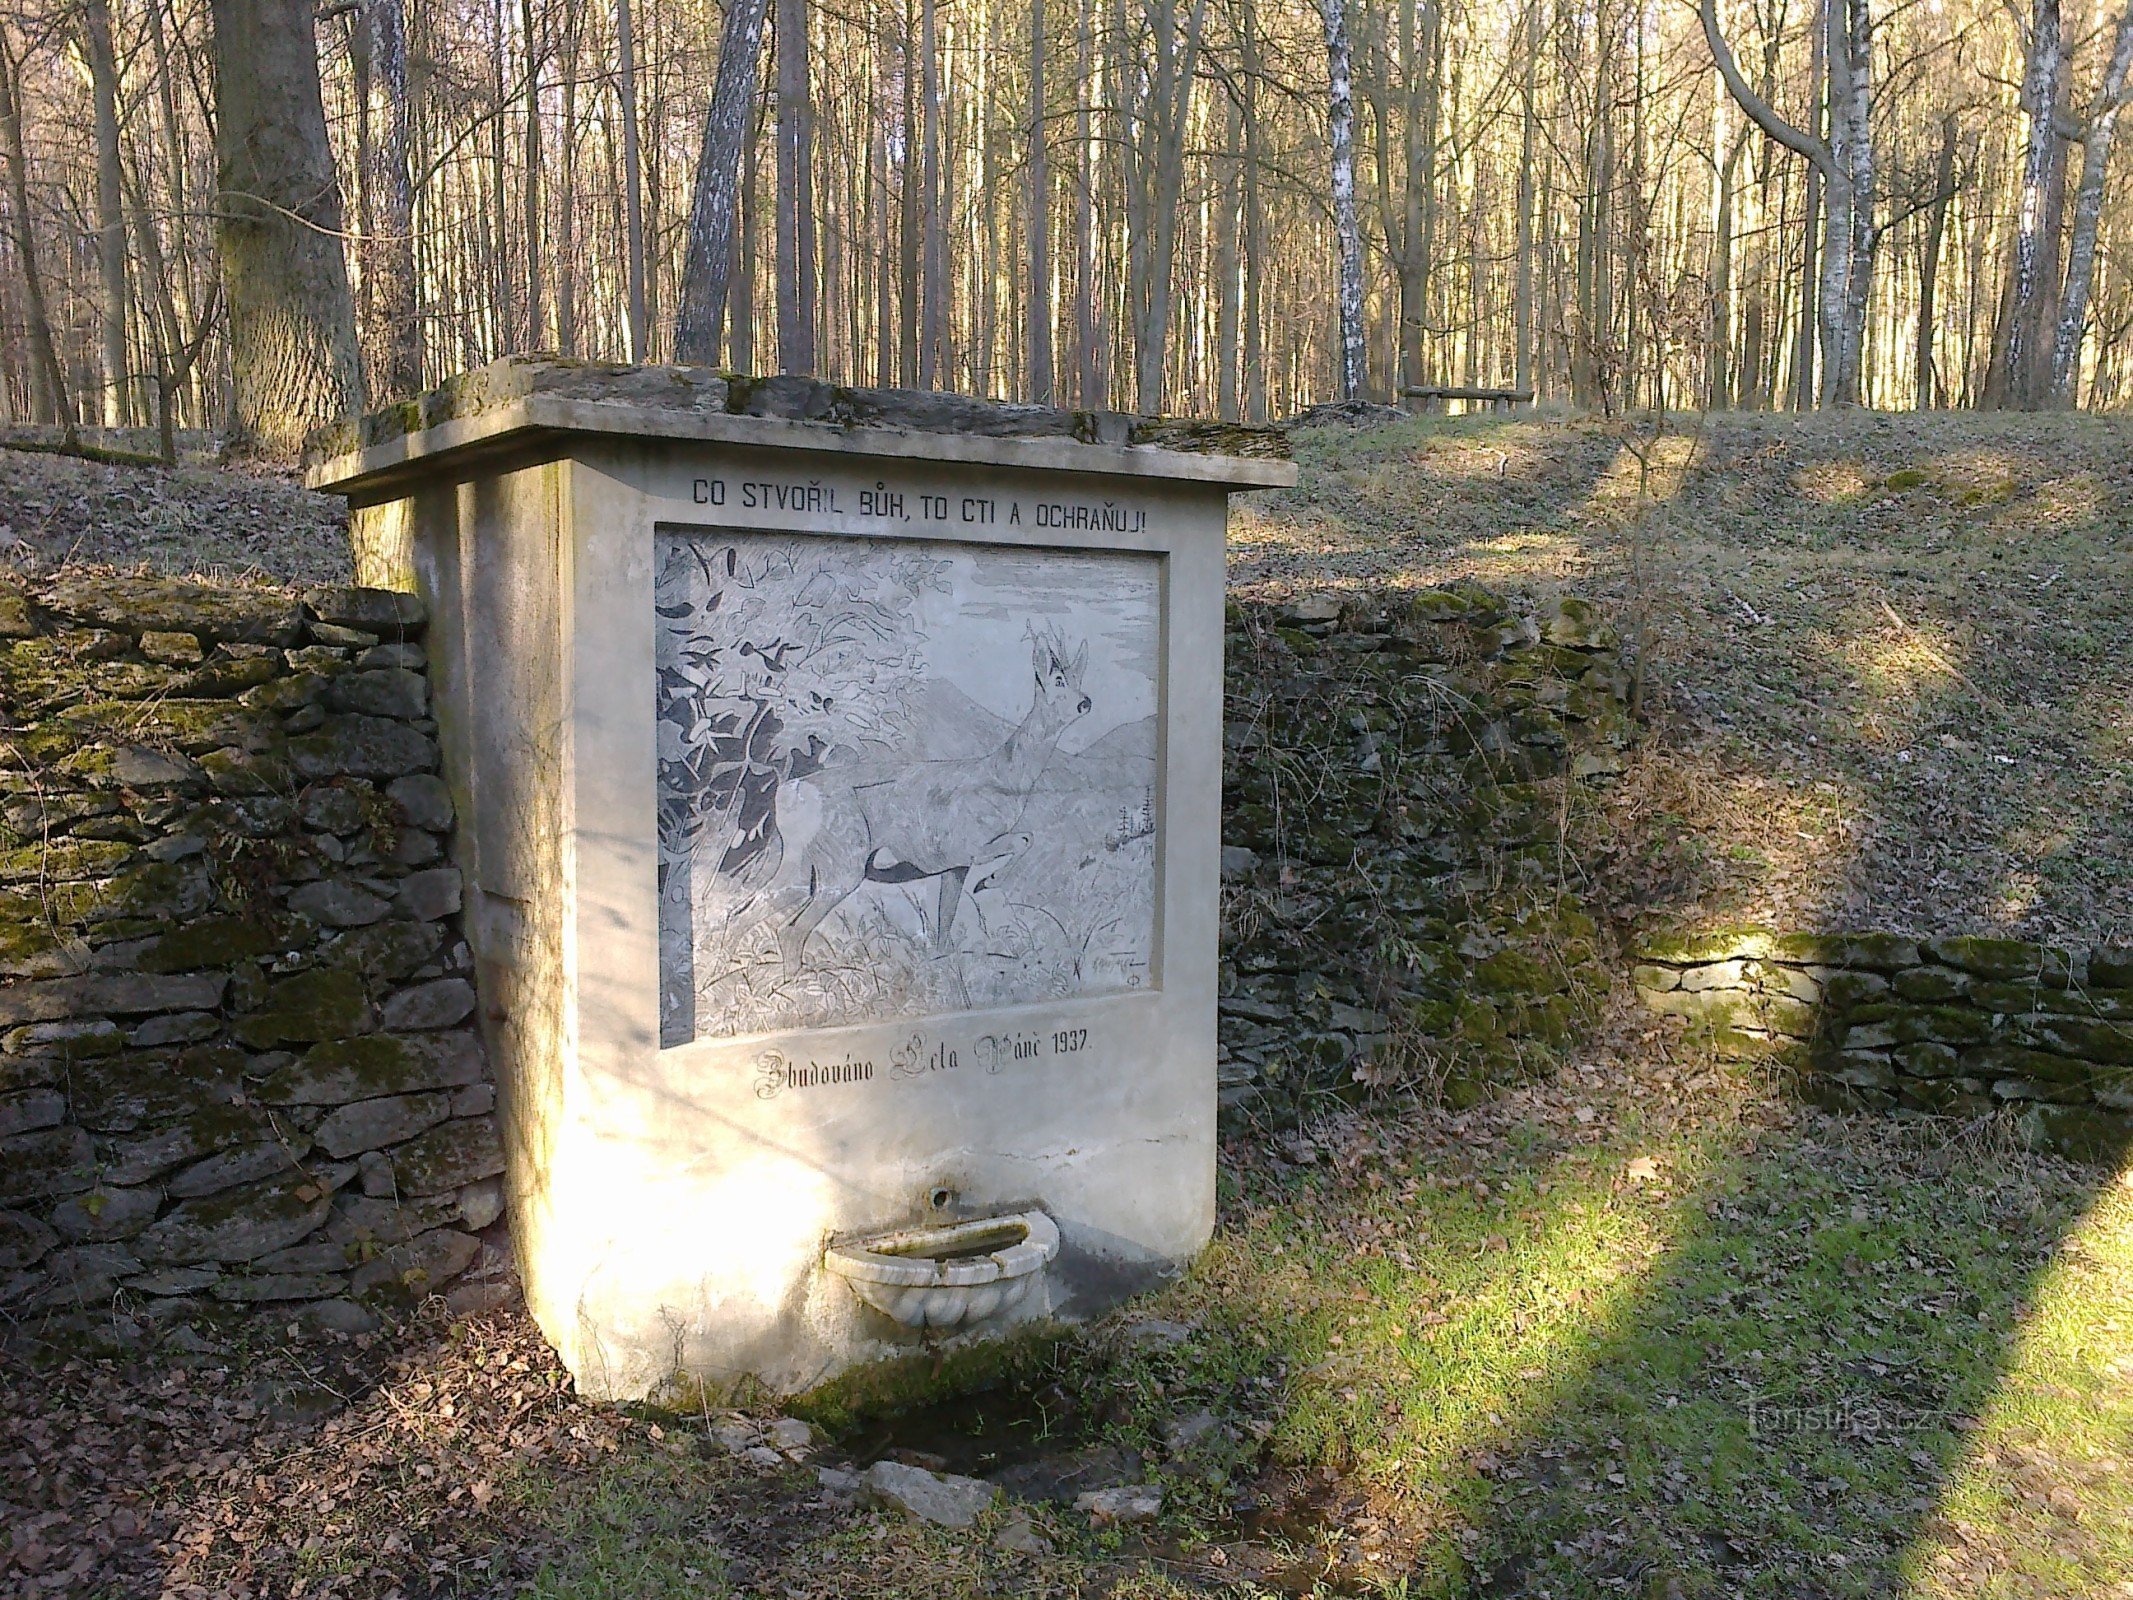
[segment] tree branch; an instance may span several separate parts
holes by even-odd
[[[1720,30],[1714,0],[1699,0],[1699,12],[1705,36],[1715,63],[1731,95],[1743,110],[1772,140],[1814,163],[1829,181],[1842,182],[1829,147],[1786,122],[1747,83],[1730,48]]]

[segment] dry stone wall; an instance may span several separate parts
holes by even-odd
[[[1836,1108],[1963,1116],[2013,1109],[2032,1144],[2080,1158],[2112,1156],[2133,1145],[2133,947],[2058,948],[2004,939],[1964,937],[1919,940],[1886,933],[1812,935],[1753,928],[1643,941],[1632,977],[1646,1006],[1704,1028],[1721,1051],[1737,1056],[1777,1056],[1794,1063],[1809,1097]]]
[[[438,770],[418,600],[382,590],[324,589],[304,594],[156,579],[72,576],[0,593],[0,1315],[19,1324],[111,1314],[149,1322],[222,1316],[255,1307],[320,1330],[364,1330],[381,1307],[440,1289],[473,1306],[509,1293],[494,1096],[477,1029],[458,872],[447,857],[454,805]]]
[[[1293,1110],[1328,1092],[1414,1085],[1464,1103],[1549,1062],[1609,987],[1600,931],[1560,880],[1558,830],[1568,786],[1604,780],[1619,769],[1631,727],[1619,640],[1585,601],[1567,596],[1540,605],[1468,585],[1454,590],[1310,596],[1282,604],[1232,603],[1228,634],[1219,1074],[1223,1104],[1260,1113]]]

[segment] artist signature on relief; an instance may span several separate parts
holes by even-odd
[[[891,1082],[916,1081],[973,1067],[991,1076],[1016,1063],[1081,1055],[1091,1047],[1092,1031],[1087,1026],[1049,1030],[1020,1030],[982,1034],[960,1045],[919,1031],[889,1052],[884,1062],[850,1052],[833,1058],[797,1060],[774,1048],[757,1055],[753,1083],[755,1097],[767,1100],[789,1090],[869,1083],[879,1078]]]

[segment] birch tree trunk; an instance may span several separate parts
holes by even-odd
[[[99,311],[104,379],[101,410],[106,427],[122,427],[134,420],[128,338],[127,252],[122,189],[118,71],[107,0],[82,0],[82,39],[91,82],[96,153],[96,221],[101,300]]]
[[[648,359],[648,320],[642,165],[639,144],[638,106],[632,0],[616,0],[615,10],[625,213],[626,288],[629,361],[640,364]]]
[[[1831,138],[1828,144],[1786,123],[1744,79],[1719,27],[1714,0],[1701,0],[1700,13],[1712,57],[1736,103],[1771,139],[1807,159],[1821,174],[1827,192],[1817,307],[1822,350],[1821,403],[1826,406],[1856,405],[1859,397],[1859,363],[1873,241],[1871,199],[1873,172],[1867,72],[1862,64],[1870,60],[1871,22],[1866,0],[1829,0],[1825,8]]]
[[[1331,196],[1339,256],[1338,302],[1339,396],[1345,400],[1359,396],[1365,386],[1365,352],[1360,234],[1356,209],[1354,159],[1354,119],[1350,41],[1344,0],[1321,0],[1329,69],[1329,139],[1331,150]]]
[[[1997,364],[2001,379],[2000,392],[1988,395],[1988,403],[1998,402],[2020,409],[2036,409],[2045,402],[2049,385],[2049,346],[2045,337],[2044,304],[2049,253],[2056,240],[2059,218],[2051,200],[2062,144],[2054,124],[2059,111],[2064,59],[2063,28],[2059,0],[2033,0],[2022,94],[2026,124],[2003,347]]]
[[[1849,245],[1841,339],[1844,361],[1828,403],[1840,406],[1857,405],[1862,397],[1864,341],[1874,247],[1875,177],[1871,116],[1872,23],[1871,0],[1846,0],[1848,93],[1843,99],[1844,157],[1848,180],[1845,202]]]
[[[2129,71],[2133,71],[2133,3],[2129,3],[2117,23],[2112,52],[2083,132],[2084,157],[2076,191],[2072,229],[2068,247],[2064,289],[2052,347],[2049,400],[2056,407],[2071,407],[2076,399],[2096,256],[2103,197],[2118,116],[2127,98]]]
[[[716,80],[706,117],[693,191],[675,342],[676,361],[716,366],[729,289],[744,142],[751,130],[756,99],[767,0],[729,0],[722,28]]]
[[[212,11],[216,85],[218,190],[215,231],[225,287],[234,392],[233,448],[294,455],[308,432],[360,410],[361,391],[353,308],[342,242],[342,199],[327,140],[311,8],[304,0],[214,0]]]

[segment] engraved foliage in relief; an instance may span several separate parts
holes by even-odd
[[[1155,914],[1158,574],[1155,557],[773,535],[662,531],[657,551],[662,1043],[958,1011],[1131,990],[1147,983]]]

